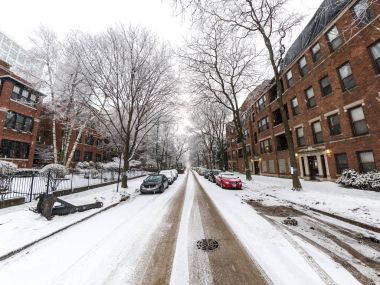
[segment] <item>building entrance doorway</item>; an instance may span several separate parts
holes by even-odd
[[[308,156],[307,159],[308,159],[308,163],[310,175],[310,180],[316,180],[316,179],[318,175],[318,166],[317,157],[315,156]]]
[[[254,161],[254,173],[255,175],[259,175],[260,174],[259,161]]]

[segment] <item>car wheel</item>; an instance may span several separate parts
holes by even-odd
[[[163,193],[164,192],[164,188],[162,184],[159,189],[159,193]]]

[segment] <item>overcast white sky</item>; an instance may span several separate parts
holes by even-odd
[[[9,4],[13,8],[7,12],[2,14],[0,18],[0,30],[18,43],[26,49],[30,47],[29,37],[37,27],[41,24],[49,27],[57,33],[59,37],[62,37],[73,28],[92,33],[96,33],[104,30],[108,27],[117,23],[140,25],[150,29],[160,37],[171,42],[173,46],[180,44],[184,36],[189,34],[188,26],[180,17],[176,17],[172,5],[171,7],[172,0],[65,0],[61,1],[53,0],[12,0]],[[323,0],[290,0],[291,8],[296,10],[305,15],[310,15],[306,19],[305,23],[315,11]],[[294,35],[299,34],[296,31]]]
[[[60,0],[12,0],[10,4],[13,8],[0,16],[0,30],[27,50],[30,46],[29,38],[37,28],[41,24],[51,28],[61,38],[71,30],[81,30],[85,32],[96,33],[103,31],[110,26],[121,23],[126,24],[139,25],[147,28],[154,32],[157,36],[164,40],[168,40],[174,47],[180,45],[184,37],[190,34],[190,25],[185,22],[180,16],[176,16],[171,0]],[[293,34],[293,41],[310,19],[322,1],[323,0],[290,0],[290,9],[293,9],[306,16],[304,23]],[[186,125],[191,125],[189,119],[183,118],[184,123],[181,123],[182,128],[181,132],[185,132]]]

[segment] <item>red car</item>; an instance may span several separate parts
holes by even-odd
[[[232,173],[225,172],[221,173],[215,177],[216,183],[218,185],[224,189],[226,188],[229,189],[236,189],[241,190],[242,188],[242,182],[238,176],[233,173]]]

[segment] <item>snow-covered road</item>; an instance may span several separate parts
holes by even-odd
[[[51,237],[10,258],[0,262],[0,283],[15,285],[22,284],[48,285],[53,284],[176,284],[309,284],[360,284],[349,271],[324,252],[262,216],[252,206],[242,202],[240,191],[225,191],[196,174],[180,175],[178,180],[161,195],[139,195],[134,198]],[[219,248],[214,251],[202,251],[197,248],[196,242],[203,238],[211,238],[219,241]],[[42,230],[42,221],[37,224],[37,232]],[[55,217],[54,221],[59,225],[59,219],[66,217]],[[134,189],[141,180],[131,183]],[[88,191],[83,196],[92,194]],[[33,226],[28,228],[33,233]]]

